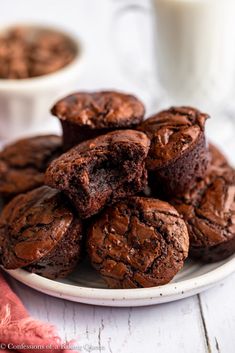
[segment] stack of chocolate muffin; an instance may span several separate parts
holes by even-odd
[[[63,131],[63,138],[51,135],[21,140],[5,148],[0,154],[0,193],[5,205],[0,217],[0,256],[2,265],[8,269],[25,268],[48,278],[66,277],[84,257],[88,256],[91,263],[111,288],[135,288],[162,285],[169,282],[183,266],[187,256],[206,262],[223,260],[235,251],[235,173],[221,152],[214,146],[207,144],[204,131],[207,115],[191,107],[170,108],[143,121],[145,113],[144,105],[135,96],[108,91],[92,93],[75,93],[57,102],[51,112],[60,119]]]

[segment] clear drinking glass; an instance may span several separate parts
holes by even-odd
[[[148,38],[144,39],[139,36],[140,46],[151,37],[151,44],[154,51],[153,67],[145,69],[144,73],[137,61],[135,66],[129,67],[129,74],[134,71],[140,85],[145,81],[145,87],[155,99],[155,105],[193,105],[205,110],[216,109],[225,103],[231,93],[234,84],[235,70],[235,0],[152,0],[148,7],[139,2],[125,5],[116,13],[117,23],[126,15],[139,13],[151,16],[151,20],[154,24]],[[122,52],[120,56],[121,64],[125,63],[127,76],[128,75],[127,64],[128,60]],[[141,20],[139,19],[139,30],[141,30]],[[145,54],[143,49],[143,59]]]

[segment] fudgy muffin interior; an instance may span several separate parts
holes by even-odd
[[[139,191],[145,187],[146,183],[146,173],[143,161],[145,157],[145,151],[137,143],[136,145],[123,143],[124,144],[117,144],[108,146],[100,146],[94,150],[86,151],[81,153],[82,163],[76,165],[76,160],[71,164],[70,173],[66,175],[66,188],[65,192],[72,198],[82,215],[86,217],[96,213],[100,206],[110,202],[117,200],[124,195],[132,194]],[[60,189],[64,189],[64,178],[56,177],[55,186]],[[93,209],[92,214],[88,211],[91,207]]]

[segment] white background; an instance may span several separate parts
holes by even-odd
[[[163,305],[139,308],[104,308],[72,303],[49,297],[27,288],[15,281],[11,280],[12,285],[34,317],[56,324],[62,337],[66,339],[77,338],[82,353],[88,351],[110,353],[140,353],[144,352],[153,353],[234,353],[235,349],[235,283],[235,274],[213,289],[202,294],[185,300]],[[116,19],[116,13],[129,2],[125,0],[0,0],[0,25],[4,26],[10,22],[44,22],[63,26],[77,33],[84,42],[85,46],[85,65],[78,78],[77,89],[95,89],[108,88],[122,89],[139,95],[147,105],[148,112],[152,112],[162,106],[158,98],[158,89],[153,86],[151,80],[152,49],[151,24],[147,18],[148,14],[132,14],[119,23]],[[219,145],[235,164],[235,120],[233,121],[233,111],[230,105],[224,109],[223,113],[218,113],[208,124],[208,136]],[[134,2],[149,7],[149,1],[140,0]],[[53,128],[57,129],[56,120],[53,120]],[[50,122],[54,118],[48,117]]]

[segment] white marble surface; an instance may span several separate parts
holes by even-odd
[[[232,275],[214,288],[191,298],[168,304],[139,308],[106,308],[73,303],[53,298],[36,292],[10,279],[11,284],[33,316],[40,319],[56,324],[62,337],[66,339],[76,338],[81,352],[128,353],[156,353],[235,353],[235,301],[235,275]],[[141,96],[147,105],[149,112],[158,108],[160,104],[155,96],[155,90],[149,82],[151,55],[149,28],[147,20],[141,18],[142,26],[137,26],[135,21],[129,20],[119,28],[119,44],[114,46],[114,38],[118,36],[113,29],[114,13],[124,5],[128,0],[8,0],[1,2],[0,20],[1,25],[16,21],[43,21],[63,25],[74,31],[84,39],[86,46],[86,65],[82,74],[78,79],[77,88],[84,89],[115,88],[131,91]],[[222,114],[218,115],[208,123],[208,136],[220,146],[235,165],[235,113],[233,118],[233,109],[230,108]],[[58,129],[55,120],[48,119],[48,125],[40,128],[40,130]],[[147,34],[149,39],[143,41],[145,57],[142,56],[143,50],[138,40]],[[120,54],[125,56],[124,64],[120,65]],[[148,1],[136,0],[136,2],[148,5]],[[141,73],[136,76],[136,69]],[[132,68],[128,73],[127,66]],[[129,36],[134,36],[132,41]],[[120,46],[120,34],[122,39]]]

